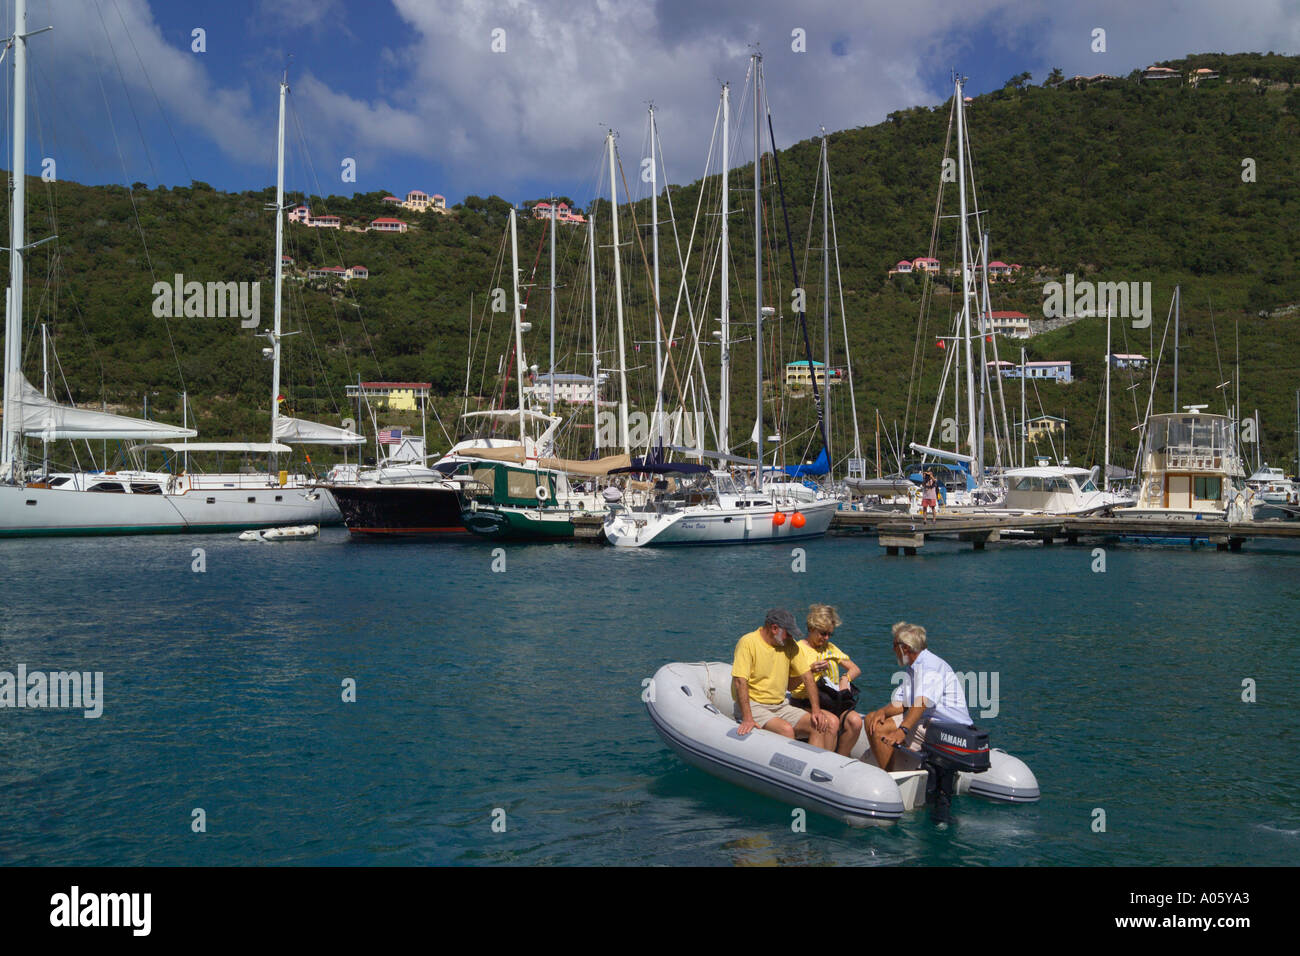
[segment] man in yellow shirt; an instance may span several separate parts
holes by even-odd
[[[804,711],[788,703],[785,697],[791,678],[799,678],[807,687],[814,684],[811,669],[812,655],[799,641],[803,637],[791,613],[784,609],[771,609],[767,614],[762,628],[741,637],[736,647],[732,675],[732,695],[735,703],[734,716],[740,725],[738,732],[743,736],[758,728],[793,738],[807,739],[811,745],[834,750],[840,722],[835,716],[821,709],[818,699],[811,699],[811,711]]]

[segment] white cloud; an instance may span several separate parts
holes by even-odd
[[[372,88],[361,94],[333,70],[337,36],[364,8],[334,0],[261,1],[246,29],[254,46],[287,28],[305,31],[296,44],[295,106],[310,138],[318,170],[353,155],[364,170],[422,161],[431,167],[430,183],[416,184],[454,196],[468,192],[514,194],[526,184],[550,179],[582,185],[596,170],[604,124],[618,128],[628,168],[644,138],[646,100],[655,100],[670,175],[679,183],[699,175],[716,107],[719,79],[730,80],[738,102],[751,42],[762,41],[777,136],[782,145],[815,135],[820,124],[832,130],[879,122],[892,110],[944,100],[946,68],[959,65],[983,89],[1006,78],[979,75],[992,68],[988,46],[998,46],[997,69],[1007,75],[1027,68],[1039,79],[1054,65],[1071,72],[1126,72],[1156,59],[1203,51],[1296,51],[1300,46],[1300,23],[1291,0],[1252,0],[1225,5],[1215,0],[1180,0],[1172,9],[1122,0],[1099,0],[1086,7],[1033,0],[972,0],[959,6],[930,2],[847,4],[839,0],[712,0],[601,0],[580,4],[534,0],[391,0],[406,28],[372,51],[378,73]],[[222,86],[214,80],[216,58],[192,55],[188,36],[164,36],[146,0],[64,1],[30,15],[33,28],[52,21],[57,29],[32,41],[33,56],[46,58],[47,74],[67,91],[68,115],[88,130],[103,108],[99,82],[120,91],[119,65],[137,110],[156,114],[155,93],[190,154],[216,147],[228,158],[264,169],[272,151],[275,67],[251,67],[253,80]],[[1089,52],[1092,28],[1107,29],[1107,55]],[[796,26],[807,32],[807,53],[792,53],[790,33]],[[120,131],[132,122],[117,93],[114,118]],[[505,29],[506,53],[492,53],[493,29]],[[736,143],[737,162],[749,156],[748,143]]]

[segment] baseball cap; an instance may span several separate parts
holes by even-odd
[[[790,611],[782,608],[773,608],[768,611],[764,620],[765,625],[779,627],[795,640],[802,640],[804,635],[798,626],[795,618]]]

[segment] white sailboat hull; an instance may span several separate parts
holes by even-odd
[[[64,535],[102,535],[217,532],[305,524],[337,524],[342,520],[337,506],[329,492],[302,487],[222,488],[192,488],[177,494],[110,493],[8,485],[0,487],[0,537]]]
[[[793,503],[780,508],[785,517],[781,524],[775,524],[773,518],[778,508],[769,503],[748,507],[722,507],[708,506],[658,513],[654,511],[622,510],[608,515],[603,528],[608,541],[618,547],[775,543],[819,537],[825,534],[839,503],[832,498],[797,505],[797,512],[805,517],[803,527],[795,527],[791,518],[796,509]]]

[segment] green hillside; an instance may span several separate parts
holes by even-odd
[[[1239,385],[1244,410],[1261,410],[1265,459],[1295,468],[1295,391],[1300,383],[1300,289],[1295,222],[1300,221],[1300,57],[1205,54],[1167,63],[1182,73],[1208,66],[1221,77],[1198,84],[1141,81],[1138,74],[1106,82],[1037,87],[1020,80],[967,104],[979,204],[992,237],[990,258],[1024,265],[1018,281],[995,286],[992,308],[1043,316],[1043,283],[1071,272],[1077,280],[1152,283],[1151,329],[1115,322],[1115,351],[1151,354],[1159,348],[1173,287],[1183,287],[1179,403],[1204,402],[1215,412]],[[179,420],[179,392],[187,389],[203,438],[260,439],[267,429],[270,377],[261,339],[232,319],[154,317],[154,281],[262,281],[262,329],[270,325],[274,190],[227,195],[200,183],[174,188],[88,187],[30,179],[28,231],[32,241],[57,232],[59,239],[28,254],[24,355],[28,377],[40,382],[40,323],[50,325],[66,381],[79,403],[138,412],[147,392],[152,416]],[[309,199],[314,215],[332,214],[357,227],[378,216],[398,216],[414,227],[400,235],[287,226],[286,253],[296,260],[285,298],[287,313],[285,408],[332,422],[349,414],[342,389],[358,378],[433,382],[443,417],[459,409],[468,374],[472,396],[498,393],[497,365],[508,348],[509,318],[486,311],[493,288],[508,287],[507,202],[470,196],[447,216],[393,211],[379,193]],[[829,152],[860,428],[873,458],[875,415],[921,442],[931,413],[943,354],[936,346],[958,304],[942,278],[921,310],[926,291],[916,278],[886,276],[897,260],[928,255],[950,104],[894,112],[880,125],[832,133]],[[1067,451],[1077,464],[1099,459],[1105,322],[1089,317],[1026,341],[1027,358],[1073,361],[1073,385],[1038,384],[1028,412],[1068,418]],[[810,313],[815,356],[821,359],[821,223],[809,220],[820,143],[806,140],[780,152],[780,168]],[[591,350],[585,227],[559,228],[560,371],[589,372]],[[653,313],[646,270],[630,222],[649,222],[648,199],[620,216],[628,333],[633,399],[647,409]],[[779,306],[770,367],[804,357],[790,305],[792,278],[778,200],[765,163],[768,234],[766,303]],[[547,223],[520,216],[520,263],[530,302],[529,363],[547,364]],[[753,322],[752,167],[732,172],[733,320]],[[614,346],[608,203],[575,196],[598,221],[600,349]],[[748,438],[754,415],[754,344],[740,343],[735,350],[732,438]],[[1132,427],[1146,405],[1146,376],[1115,381],[1117,459],[1134,452]],[[671,189],[683,244],[701,190],[709,189],[706,211],[716,212],[717,179]],[[808,449],[811,401],[785,400],[783,432],[797,441],[792,457]],[[301,278],[306,266],[367,266],[370,279],[333,284]],[[959,260],[951,218],[942,220],[934,252],[946,270]],[[664,244],[662,286],[666,322],[677,291],[676,253]],[[847,424],[847,392],[833,388],[837,450]],[[698,246],[687,276],[698,309],[704,293]],[[1155,408],[1172,408],[1171,376],[1162,370]],[[832,311],[834,364],[844,363],[837,301]],[[1001,358],[1018,361],[1020,343],[1000,339]],[[717,351],[704,350],[715,397]],[[955,213],[956,189],[948,185],[943,213]],[[701,144],[665,145],[695,158]],[[1018,386],[1008,382],[1007,405],[1019,403]],[[715,279],[706,313],[718,315]],[[716,214],[702,220],[703,233],[716,231]],[[621,157],[630,180],[638,161]],[[793,118],[774,117],[777,135]],[[1172,331],[1164,366],[1172,368]]]

